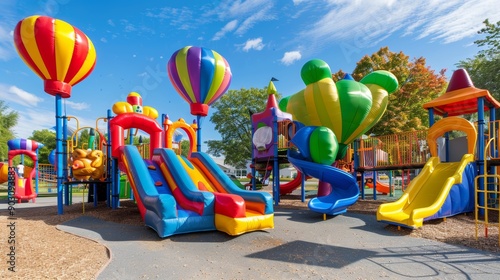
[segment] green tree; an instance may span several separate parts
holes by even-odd
[[[399,84],[398,90],[390,95],[387,109],[384,115],[378,123],[366,133],[379,135],[392,134],[412,130],[418,130],[428,128],[428,112],[421,106],[425,103],[435,98],[445,90],[447,83],[444,68],[437,73],[426,65],[426,60],[422,57],[410,61],[409,57],[402,52],[396,53],[390,51],[388,47],[384,47],[370,56],[363,57],[357,64],[352,75],[355,80],[359,80],[367,74],[376,70],[386,70],[391,72],[397,77]],[[341,79],[346,74],[341,70],[333,75],[335,80]]]
[[[13,131],[13,128],[17,123],[19,116],[17,112],[9,109],[9,108],[3,100],[0,100],[0,162],[8,161],[8,148],[7,144],[8,140],[14,139],[15,135]]]
[[[44,145],[44,147],[40,148],[38,151],[38,159],[39,163],[49,163],[48,157],[51,151],[55,149],[56,147],[56,136],[55,132],[47,129],[42,129],[44,130],[37,130],[33,131],[32,136],[29,137],[29,139],[34,140]]]
[[[484,34],[486,38],[474,41],[477,46],[484,49],[480,50],[476,56],[457,62],[457,67],[466,69],[475,87],[488,90],[497,100],[500,100],[500,25],[500,21],[495,24],[490,23],[487,18],[484,22],[485,27],[478,31],[478,34]],[[497,110],[497,120],[500,116],[500,112]]]
[[[261,89],[254,88],[246,89],[243,88],[239,90],[230,90],[225,94],[216,102],[211,106],[216,110],[210,118],[210,121],[215,124],[215,129],[220,133],[222,140],[207,140],[208,148],[207,152],[215,156],[225,156],[225,163],[233,166],[237,168],[244,168],[248,160],[251,159],[251,153],[252,133],[250,113],[255,113],[264,111],[268,99],[267,88]],[[275,96],[278,101],[280,96]]]
[[[187,158],[189,153],[190,147],[190,141],[188,140],[181,140],[180,144],[181,150],[181,155],[182,155]]]

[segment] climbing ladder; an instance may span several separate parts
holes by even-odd
[[[487,174],[487,161],[488,147],[495,138],[491,138],[485,148],[484,165],[483,163],[484,170],[483,175],[476,176],[475,181],[475,233],[476,241],[478,238],[478,233],[480,225],[483,225],[484,229],[484,236],[488,238],[488,231],[490,227],[496,227],[498,231],[498,243],[500,247],[500,207],[499,203],[500,193],[500,175],[496,174]]]

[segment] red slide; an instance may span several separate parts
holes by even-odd
[[[381,192],[382,194],[386,194],[390,193],[390,186],[381,182],[377,180],[376,183],[376,190],[377,192]],[[372,179],[368,179],[365,184],[367,186],[372,189],[373,189],[373,183]]]
[[[302,173],[301,172],[297,172],[297,176],[293,180],[283,184],[280,184],[280,195],[284,195],[292,193],[294,190],[300,186],[301,186],[302,177]]]

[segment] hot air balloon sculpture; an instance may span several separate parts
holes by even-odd
[[[72,86],[86,78],[94,68],[96,60],[96,51],[91,41],[83,32],[64,21],[45,16],[34,15],[21,20],[16,26],[14,32],[14,43],[17,51],[23,60],[38,76],[44,80],[44,91],[55,96],[56,124],[56,163],[63,163],[63,147],[62,142],[64,138],[63,131],[62,98],[70,98]],[[57,172],[58,184],[58,213],[62,215],[63,209],[62,204],[63,164],[58,164]]]
[[[335,134],[339,144],[337,159],[344,158],[349,144],[368,130],[379,121],[386,109],[388,101],[388,94],[396,90],[398,86],[398,81],[392,73],[384,70],[377,70],[365,76],[360,82],[347,78],[334,83],[329,66],[323,60],[315,59],[306,63],[301,70],[301,76],[307,87],[301,91],[281,100],[279,105],[281,109],[292,114],[295,119],[309,126],[325,126],[331,129]]]
[[[318,59],[314,59],[307,62],[301,69],[301,76],[307,87],[295,94],[281,100],[279,105],[282,110],[292,114],[294,119],[308,126],[323,126],[329,128],[335,135],[338,142],[338,151],[336,155],[337,160],[345,157],[349,144],[359,137],[379,121],[386,109],[388,101],[388,94],[398,89],[398,81],[392,73],[382,70],[375,71],[366,75],[359,83],[348,76],[336,83],[333,81],[330,68],[326,62]],[[318,196],[322,196],[328,193],[328,188],[321,185],[318,189]]]
[[[197,134],[198,141],[197,149],[200,150],[201,144],[201,117],[207,116],[210,105],[223,95],[229,87],[232,76],[229,65],[225,58],[215,51],[203,47],[187,46],[173,53],[167,64],[167,69],[170,80],[176,90],[181,96],[185,100],[190,104],[190,113],[197,116],[198,129]]]

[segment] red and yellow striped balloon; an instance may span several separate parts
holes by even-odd
[[[60,95],[64,98],[69,98],[71,95],[71,87],[84,79],[91,73],[94,68],[96,60],[96,52],[93,43],[82,31],[63,21],[45,16],[30,16],[20,21],[16,26],[14,33],[14,41],[16,49],[23,60],[38,76],[44,80],[44,91],[52,95]]]

